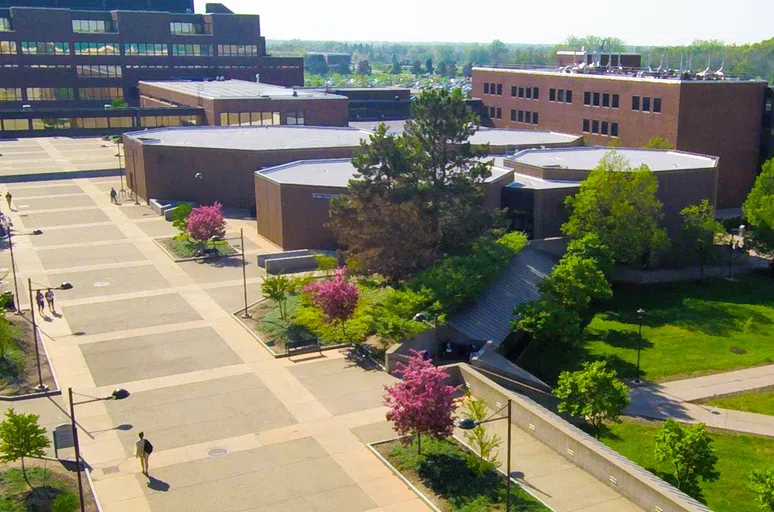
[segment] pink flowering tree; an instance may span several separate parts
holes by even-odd
[[[196,240],[201,241],[206,241],[215,236],[224,237],[226,229],[226,222],[221,211],[222,205],[216,201],[213,205],[194,208],[186,218],[186,229],[189,235]]]
[[[339,267],[334,271],[332,279],[313,282],[306,286],[303,291],[308,294],[313,303],[320,308],[325,316],[325,321],[332,324],[339,323],[346,339],[345,323],[354,313],[359,297],[359,290],[354,284],[347,281],[345,267]]]
[[[394,373],[403,379],[392,386],[385,386],[386,394],[383,401],[389,409],[386,418],[394,423],[394,428],[400,435],[413,435],[417,441],[418,453],[421,454],[421,436],[425,434],[438,438],[448,437],[453,433],[455,404],[453,395],[461,387],[446,385],[448,375],[445,369],[435,367],[430,360],[425,360],[422,352],[411,350],[407,365],[400,363]]]

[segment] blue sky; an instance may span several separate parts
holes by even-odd
[[[730,43],[756,42],[774,37],[774,0],[621,0],[611,1],[589,0],[498,0],[470,1],[448,0],[275,0],[267,2],[259,0],[219,0],[235,13],[260,14],[263,34],[270,39],[310,39],[331,40],[489,42],[497,38],[507,43],[556,43],[571,35],[581,36],[589,34],[618,37],[633,45],[663,45],[686,44],[698,39],[718,39]],[[195,0],[197,12],[203,12],[205,0]],[[487,6],[489,11],[475,10],[476,6]]]

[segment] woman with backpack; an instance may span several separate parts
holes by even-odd
[[[136,444],[136,457],[140,459],[142,471],[146,476],[149,476],[149,457],[153,450],[153,446],[149,441],[144,438],[144,432],[139,432],[139,439]]]

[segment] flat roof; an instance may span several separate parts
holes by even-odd
[[[139,81],[138,86],[146,85],[176,93],[186,94],[211,100],[256,99],[290,100],[309,99],[337,99],[346,100],[344,96],[327,93],[321,90],[301,89],[295,89],[269,84],[239,80],[225,80],[223,81]]]
[[[607,147],[576,147],[574,148],[530,149],[524,150],[508,158],[509,160],[532,166],[549,169],[565,169],[590,171],[597,167],[600,161],[612,149]],[[674,150],[615,148],[616,152],[628,160],[632,168],[636,168],[644,164],[653,172],[687,169],[701,169],[717,167],[718,161],[717,157]]]
[[[340,127],[323,127],[283,125],[281,126],[256,126],[232,127],[212,126],[190,127],[169,127],[126,133],[126,136],[144,145],[261,151],[266,150],[301,149],[339,147],[357,147],[361,140],[367,139],[370,133],[356,128]]]
[[[280,165],[259,170],[254,172],[276,183],[283,184],[347,188],[349,182],[357,172],[350,159],[320,159],[318,160],[303,160]],[[494,166],[490,177],[486,179],[487,183],[496,181],[511,172],[511,169]]]

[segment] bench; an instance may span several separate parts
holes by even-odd
[[[321,352],[321,346],[317,337],[309,339],[294,341],[289,341],[285,343],[286,355],[290,356],[295,354],[311,352]]]
[[[219,257],[220,255],[216,248],[204,248],[202,249],[197,249],[194,253],[194,257],[202,257],[206,258]]]

